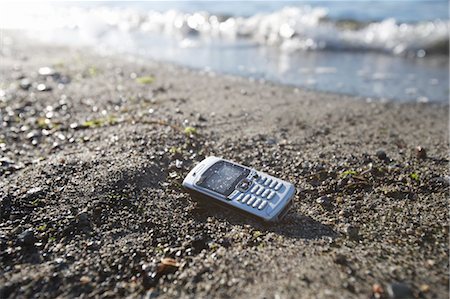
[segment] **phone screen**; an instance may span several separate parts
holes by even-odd
[[[203,187],[211,190],[221,194],[227,196],[233,191],[236,184],[250,173],[250,170],[234,164],[224,161],[219,161],[212,166],[206,171],[204,175],[204,179],[199,185]]]

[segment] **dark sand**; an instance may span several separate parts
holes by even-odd
[[[4,32],[5,41],[1,50],[0,115],[0,196],[1,203],[0,244],[0,298],[38,297],[100,297],[284,298],[388,298],[390,288],[396,297],[448,298],[449,283],[448,274],[448,105],[420,104],[366,103],[364,99],[302,90],[239,78],[203,73],[152,61],[135,61],[122,57],[101,57],[88,50],[48,46],[9,39]],[[292,182],[298,189],[293,210],[282,223],[263,224],[220,209],[197,205],[181,188],[180,183],[191,167],[207,155],[217,155],[254,167]],[[160,260],[166,257],[173,257],[178,264],[157,270]],[[39,67],[49,66],[58,73],[51,76],[38,75]],[[138,83],[134,77],[153,76],[154,82],[147,84]],[[196,134],[186,134],[184,127],[196,127]],[[53,90],[38,92],[39,82]],[[176,160],[182,161],[182,168],[176,167]],[[425,151],[416,152],[417,145],[423,147]]]

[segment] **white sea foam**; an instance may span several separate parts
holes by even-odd
[[[1,9],[0,16],[0,24],[1,28],[48,29],[62,28],[79,31],[82,41],[96,41],[100,38],[110,35],[111,31],[150,33],[163,34],[180,38],[197,36],[204,39],[212,38],[231,39],[245,38],[260,44],[278,47],[284,51],[291,52],[301,50],[318,50],[322,49],[339,50],[381,51],[394,54],[413,53],[422,57],[429,52],[446,52],[449,38],[449,21],[437,20],[412,24],[398,23],[394,18],[365,24],[354,22],[339,22],[330,20],[326,9],[318,7],[286,7],[273,13],[259,14],[249,17],[225,17],[203,12],[185,13],[173,10],[163,12],[151,11],[144,12],[129,8],[105,7],[57,7],[51,6],[27,7],[10,5]]]

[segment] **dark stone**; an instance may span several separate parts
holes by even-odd
[[[7,298],[11,295],[14,290],[14,285],[9,283],[7,283],[2,286],[0,286],[0,298]]]
[[[88,213],[84,211],[84,212],[79,213],[76,218],[77,218],[77,221],[78,225],[83,226],[88,226],[90,224],[89,217]]]
[[[388,158],[386,152],[383,150],[378,150],[376,153],[376,155],[379,159],[384,161],[388,160]]]
[[[200,114],[199,113],[197,117],[198,121],[202,122],[206,122],[207,120],[205,117]]]
[[[323,208],[327,210],[331,210],[333,207],[332,200],[327,196],[323,196],[321,197],[316,199],[316,203],[317,203]]]
[[[426,149],[420,146],[417,146],[415,150],[416,156],[419,159],[426,159],[427,157],[427,153]]]
[[[19,244],[25,246],[33,246],[36,241],[36,239],[32,230],[30,229],[28,229],[26,230],[20,234],[19,234],[17,239]]]
[[[413,294],[412,290],[407,284],[399,282],[388,284],[387,291],[389,298],[396,299],[407,299],[414,298],[414,294]]]
[[[231,241],[227,238],[222,238],[224,239],[220,239],[218,243],[222,246],[226,248],[229,248],[231,245]]]
[[[194,253],[198,253],[202,251],[204,249],[208,248],[207,241],[206,237],[202,234],[195,236],[191,242],[191,245],[193,249]]]
[[[360,238],[359,233],[359,227],[352,225],[347,225],[345,229],[345,233],[349,239],[356,240],[358,240]]]
[[[334,258],[334,262],[337,264],[342,265],[346,265],[347,263],[347,259],[345,255],[341,254],[336,254],[336,256]]]

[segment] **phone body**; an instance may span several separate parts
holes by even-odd
[[[217,157],[211,156],[206,158],[195,166],[184,179],[183,184],[184,188],[189,192],[192,197],[224,206],[265,221],[277,221],[282,219],[288,212],[295,194],[295,187],[290,183],[257,170]]]

